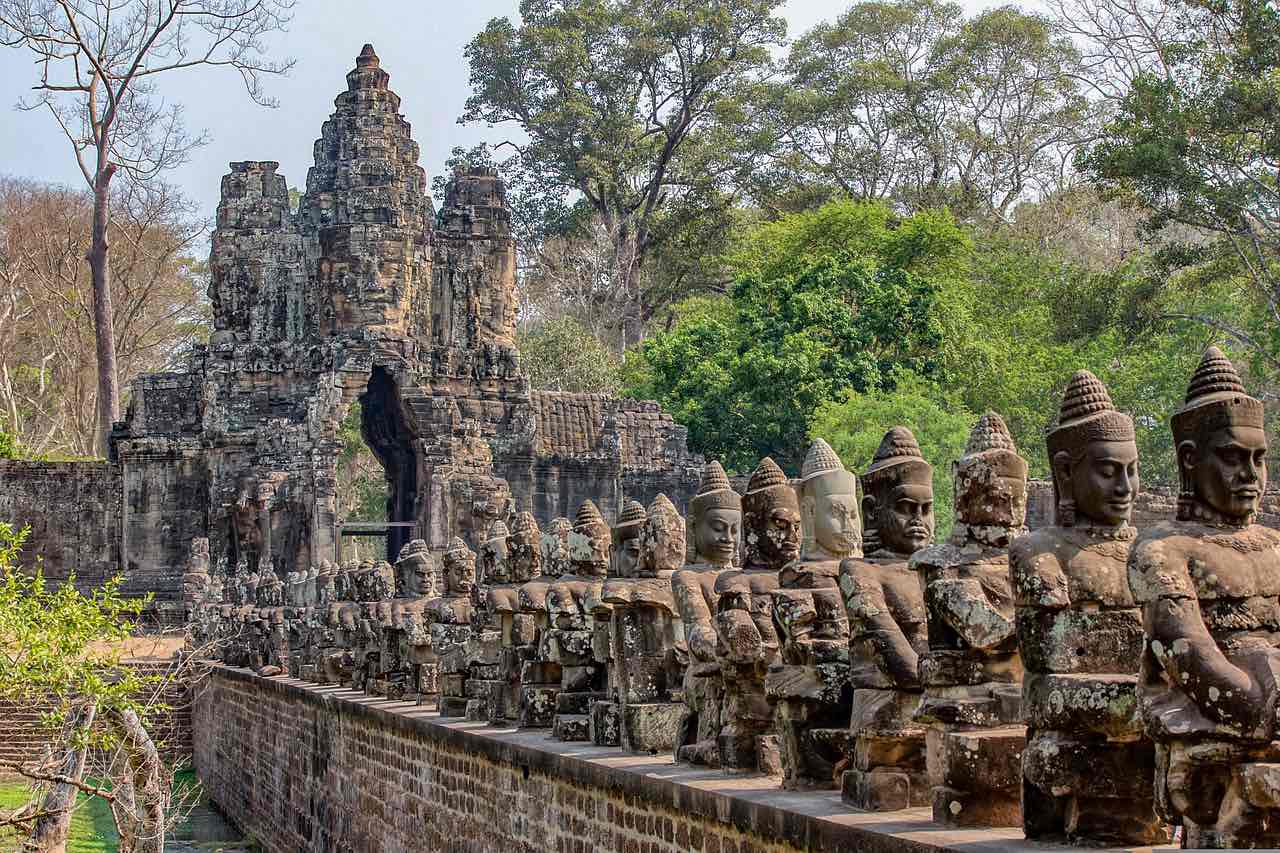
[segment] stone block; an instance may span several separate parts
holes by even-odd
[[[522,685],[529,684],[542,684],[555,685],[558,690],[562,680],[561,667],[557,664],[545,661],[530,660],[522,663],[520,671],[520,681]]]
[[[589,722],[587,714],[557,714],[553,721],[552,732],[551,736],[555,739],[568,742],[587,741],[590,736]]]
[[[935,786],[932,792],[932,812],[934,821],[947,826],[960,827],[996,827],[1019,826],[1021,819],[1021,804],[1020,797],[990,790],[962,791],[943,786]]]
[[[928,759],[930,775],[938,784],[963,791],[1001,791],[1016,795],[1020,791],[1022,772],[1022,757],[1025,746],[1026,734],[1023,726],[971,731],[948,731],[931,728],[927,736]]]
[[[893,811],[927,805],[930,801],[930,786],[925,773],[882,767],[867,771],[856,769],[843,772],[841,780],[841,799],[845,803],[866,811]]]
[[[555,715],[556,697],[559,692],[558,686],[544,686],[529,684],[523,684],[520,689],[519,708],[517,725],[522,728],[545,728],[551,726]]]
[[[621,745],[625,751],[656,754],[669,752],[675,745],[685,709],[682,704],[666,703],[655,703],[637,704],[627,703],[622,706]]]
[[[620,709],[617,703],[610,701],[595,701],[590,704],[588,715],[590,739],[593,744],[599,746],[619,746],[621,742],[621,728]]]

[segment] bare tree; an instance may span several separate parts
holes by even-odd
[[[83,259],[89,247],[93,205],[89,193],[24,180],[0,178],[0,425],[29,452],[37,455],[92,456],[97,438],[98,385],[94,368],[95,334],[91,281]],[[123,184],[113,192],[109,239],[115,246],[109,257],[112,321],[118,375],[122,381],[172,364],[205,329],[204,264],[191,257],[208,226],[189,201],[163,182],[153,181],[145,185]]]
[[[85,256],[91,270],[98,381],[99,449],[105,450],[107,435],[121,413],[108,257],[112,181],[118,172],[134,183],[145,183],[184,161],[206,138],[186,132],[180,105],[168,103],[157,94],[158,76],[201,66],[227,67],[239,72],[249,98],[263,106],[273,105],[262,89],[262,75],[285,73],[293,62],[268,60],[264,36],[287,27],[295,0],[0,0],[0,42],[12,47],[24,47],[35,55],[40,76],[33,88],[35,94],[19,105],[25,109],[48,109],[71,144],[80,170],[94,197],[90,246]]]

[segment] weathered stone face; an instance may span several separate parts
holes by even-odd
[[[1060,452],[1054,460],[1054,474],[1060,490],[1070,495],[1074,511],[1088,521],[1099,525],[1116,527],[1128,522],[1140,484],[1138,470],[1138,452],[1134,440],[1090,442],[1073,457],[1070,453]]]
[[[731,564],[737,552],[737,542],[740,536],[741,512],[737,510],[716,508],[708,510],[694,519],[694,547],[699,560],[714,564],[725,565]]]
[[[873,502],[868,515],[874,517],[880,546],[887,550],[901,554],[912,554],[932,541],[935,523],[933,512],[933,492],[931,484],[912,483],[896,486],[881,495],[869,496]]]
[[[1179,461],[1193,485],[1195,499],[1211,510],[1228,519],[1245,519],[1256,513],[1258,504],[1266,484],[1267,473],[1266,458],[1268,446],[1264,430],[1252,426],[1236,425],[1209,432],[1199,443],[1185,442],[1179,449]]]
[[[660,573],[678,570],[683,564],[686,548],[685,521],[664,494],[659,496],[650,506],[640,537],[641,556],[639,564],[639,574],[644,577],[657,577]]]

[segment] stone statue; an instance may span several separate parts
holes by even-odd
[[[491,525],[488,539],[482,544],[480,553],[481,581],[477,611],[487,629],[497,632],[499,649],[510,649],[513,643],[513,631],[518,603],[518,586],[512,582],[509,540],[509,532],[505,523],[499,520]],[[510,672],[503,673],[501,650],[490,679],[478,679],[472,683],[472,693],[476,698],[468,710],[468,719],[488,721],[492,724],[500,724],[515,718],[518,699],[518,685],[509,681]],[[487,693],[481,695],[477,692],[486,681]]]
[[[203,649],[212,638],[214,632],[213,619],[217,610],[210,606],[213,600],[211,594],[212,583],[209,572],[209,542],[207,538],[196,538],[191,541],[186,570],[182,578],[182,591],[186,632],[186,645],[188,650]]]
[[[1140,669],[1139,698],[1144,727],[1156,746],[1155,798],[1158,812],[1172,822],[1182,822],[1185,848],[1280,847],[1280,745],[1276,733],[1277,679],[1280,663],[1275,640],[1280,624],[1280,533],[1255,524],[1259,500],[1266,486],[1267,443],[1262,402],[1247,395],[1233,364],[1215,347],[1208,348],[1191,380],[1185,402],[1171,417],[1180,478],[1177,518],[1140,531],[1129,554],[1128,577],[1133,598],[1142,608],[1145,640]]]
[[[846,558],[839,566],[839,582],[849,622],[852,701],[850,729],[854,742],[852,767],[841,774],[842,800],[865,810],[888,811],[929,803],[924,728],[913,719],[922,692],[917,669],[919,655],[928,650],[925,609],[919,581],[906,563],[913,553],[929,544],[934,531],[932,467],[923,457],[909,429],[899,426],[888,430],[863,478],[862,511],[866,556]]]
[[[444,588],[442,595],[429,601],[424,610],[424,617],[429,624],[430,640],[429,649],[438,669],[440,694],[439,711],[443,717],[461,717],[466,715],[468,698],[467,682],[475,665],[483,666],[483,655],[477,652],[478,642],[472,631],[474,611],[472,599],[476,578],[476,557],[460,537],[453,537],[442,557]]]
[[[766,682],[766,693],[775,704],[783,770],[783,788],[835,787],[834,770],[851,747],[848,724],[850,700],[848,622],[838,584],[839,564],[842,559],[861,555],[861,521],[858,508],[857,480],[823,439],[816,438],[804,459],[798,493],[805,540],[801,560],[784,567],[780,575],[780,589],[774,596],[774,616],[781,643],[781,658],[771,666]]]
[[[547,592],[547,605],[550,624],[548,646],[549,659],[560,665],[562,675],[561,690],[557,697],[557,710],[553,721],[552,736],[563,741],[586,740],[589,736],[589,711],[591,702],[605,698],[605,669],[594,659],[591,615],[588,609],[591,599],[597,598],[609,565],[611,531],[595,504],[588,499],[579,507],[569,539],[570,573],[561,576]]]
[[[499,677],[506,685],[511,703],[504,718],[518,723],[523,715],[525,666],[536,659],[539,628],[545,624],[545,606],[540,616],[530,611],[526,587],[531,583],[541,585],[542,564],[541,533],[533,514],[526,511],[518,514],[514,521],[508,543],[510,571],[513,595],[510,631],[504,632]],[[539,673],[529,672],[530,677],[539,677]]]
[[[597,595],[588,596],[586,606],[591,618],[593,659],[604,668],[606,675],[606,698],[592,703],[589,715],[589,728],[591,741],[598,746],[619,746],[621,742],[620,695],[616,679],[618,674],[613,665],[612,604],[604,599],[604,585]],[[611,534],[610,566],[608,577],[612,579],[634,579],[638,573],[641,556],[641,536],[646,518],[645,508],[637,501],[629,500],[624,505]]]
[[[395,662],[387,677],[390,698],[400,698],[411,693],[420,704],[435,699],[438,693],[438,673],[430,648],[430,633],[425,618],[425,608],[428,602],[437,597],[436,572],[426,541],[416,538],[403,546],[395,565],[397,595],[392,608],[392,630],[387,633],[390,641],[388,652]]]
[[[705,465],[697,491],[690,502],[687,564],[672,576],[672,591],[684,633],[675,650],[684,667],[683,696],[686,708],[677,737],[676,756],[679,761],[719,766],[716,738],[720,731],[722,688],[716,650],[717,637],[713,609],[715,605],[714,587],[719,574],[732,568],[736,556],[742,518],[741,497],[732,489],[720,462],[712,461]]]
[[[1058,421],[1046,438],[1055,494],[1055,524],[1016,540],[1010,548],[1010,573],[1015,601],[1018,645],[1024,668],[1022,702],[1028,738],[1022,756],[1022,820],[1027,839],[1085,844],[1152,845],[1170,839],[1153,806],[1154,747],[1143,737],[1137,710],[1137,670],[1142,651],[1141,615],[1130,594],[1125,566],[1134,534],[1128,518],[1138,490],[1138,456],[1132,419],[1114,409],[1105,386],[1088,370],[1076,372],[1065,392]]]
[[[972,429],[964,455],[954,464],[955,522],[949,541],[922,550],[911,557],[910,566],[919,575],[927,611],[929,651],[920,657],[919,672],[924,695],[916,717],[929,724],[928,749],[934,820],[962,826],[1005,826],[1018,823],[1021,785],[1021,757],[1026,739],[1021,712],[1022,663],[1017,648],[1008,554],[1010,542],[1025,531],[1027,464],[1018,454],[1001,416],[989,411]]]
[[[519,703],[517,725],[523,728],[546,728],[552,725],[556,709],[556,698],[560,690],[562,675],[560,664],[552,660],[548,645],[551,624],[547,604],[548,592],[557,579],[569,570],[568,540],[572,525],[566,517],[556,517],[538,537],[539,570],[520,586],[518,596],[519,613],[528,618],[534,637],[530,650],[531,657],[521,664]],[[530,532],[537,531],[536,522]]]
[[[770,457],[764,457],[753,472],[742,500],[745,547],[744,568],[721,573],[715,582],[717,651],[724,691],[721,726],[717,744],[722,769],[782,773],[776,737],[771,735],[773,709],[764,688],[765,676],[780,650],[773,616],[773,595],[778,588],[778,573],[800,557],[801,544],[799,500],[783,472]]]
[[[387,688],[385,676],[390,662],[386,653],[386,639],[392,627],[392,610],[395,591],[395,576],[393,567],[388,562],[365,560],[354,577],[361,604],[361,614],[354,647],[355,669],[352,676],[352,688],[378,695],[386,695]]]
[[[680,627],[671,586],[672,575],[684,565],[686,546],[685,522],[667,496],[659,494],[646,511],[639,535],[640,553],[633,578],[611,578],[605,582],[601,595],[610,608],[610,689],[618,704],[619,743],[626,751],[644,753],[667,752],[674,748],[685,706],[672,696],[681,686],[681,673],[675,657]]]

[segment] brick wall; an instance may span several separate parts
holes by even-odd
[[[187,682],[174,681],[163,685],[159,702],[169,707],[166,711],[156,713],[148,721],[148,731],[161,748],[166,760],[172,765],[189,763],[192,755],[192,696]],[[49,731],[41,725],[41,716],[54,708],[53,704],[18,703],[0,700],[0,764],[35,760],[42,754],[49,739]],[[169,668],[166,661],[137,660],[128,663],[145,674],[162,675]],[[0,775],[10,775],[4,767],[0,767]]]
[[[777,780],[675,766],[667,756],[627,756],[619,750],[550,741],[544,731],[519,732],[439,719],[433,710],[283,678],[262,679],[245,670],[216,667],[195,702],[195,762],[198,776],[215,804],[268,851],[398,852],[402,851],[584,853],[615,850],[630,853],[783,853],[787,851],[989,851],[1028,850],[1018,829],[950,831],[930,822],[929,808],[878,814],[852,813],[835,792],[783,792]]]

